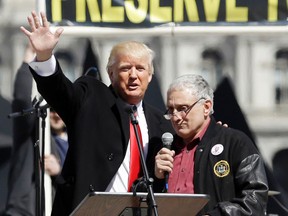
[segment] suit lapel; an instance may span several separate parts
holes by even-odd
[[[116,100],[115,107],[119,114],[119,118],[121,126],[121,129],[124,135],[125,140],[124,144],[125,146],[125,150],[126,150],[130,134],[129,133],[129,116],[127,112],[125,112],[124,107],[125,107],[125,103],[118,97]]]
[[[127,112],[125,112],[124,108],[126,105],[120,97],[118,97],[114,90],[112,86],[110,84],[109,88],[114,95],[115,96],[115,100],[112,101],[112,100],[109,101],[109,105],[112,111],[115,115],[115,116],[120,123],[121,127],[121,130],[124,135],[124,150],[126,151],[127,146],[130,134],[129,133],[129,116]],[[113,136],[112,133],[111,136]]]

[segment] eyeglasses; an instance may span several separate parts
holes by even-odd
[[[176,115],[181,115],[179,116],[183,117],[188,114],[193,107],[201,100],[207,98],[203,98],[203,97],[199,99],[191,105],[187,107],[183,106],[179,108],[175,108],[176,110],[176,112],[173,112],[173,110],[169,109],[168,108],[164,115],[164,118],[168,120],[171,120],[172,117]]]

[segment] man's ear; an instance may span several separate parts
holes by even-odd
[[[113,83],[113,74],[112,70],[109,69],[108,71],[108,75],[111,83]]]
[[[212,105],[212,101],[210,100],[206,100],[204,103],[204,112],[205,116],[209,116],[210,114],[211,109]]]
[[[153,74],[151,73],[149,74],[149,78],[148,82],[150,83],[153,77]]]

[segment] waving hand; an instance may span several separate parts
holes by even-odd
[[[27,30],[25,27],[21,26],[20,28],[23,33],[28,37],[36,53],[36,60],[39,61],[46,61],[52,56],[53,50],[56,46],[62,33],[64,29],[63,28],[59,28],[53,33],[51,32],[49,27],[50,25],[45,14],[46,13],[41,12],[39,17],[34,10],[31,14],[33,16],[28,16],[27,20],[31,29],[31,31]],[[41,16],[41,21],[40,19]]]

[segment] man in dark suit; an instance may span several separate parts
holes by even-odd
[[[36,13],[32,11],[32,16],[27,18],[32,31],[20,27],[24,34],[28,37],[36,52],[36,60],[30,63],[31,71],[40,93],[62,118],[67,127],[69,147],[62,173],[62,182],[58,186],[53,206],[52,215],[68,215],[81,201],[89,192],[89,187],[97,191],[105,191],[118,192],[131,191],[128,185],[130,156],[129,125],[129,115],[125,110],[126,105],[135,105],[137,109],[137,117],[141,130],[143,147],[149,174],[153,177],[154,162],[155,154],[162,146],[161,137],[163,133],[173,130],[170,123],[164,119],[162,112],[143,102],[144,95],[153,75],[153,51],[144,44],[133,41],[120,43],[113,47],[107,65],[107,69],[111,83],[109,87],[96,79],[85,75],[72,83],[64,75],[59,64],[52,53],[63,31],[61,27],[54,33],[50,32],[49,25],[45,14],[41,13],[41,23]],[[154,190],[157,191],[158,182],[154,182]]]

